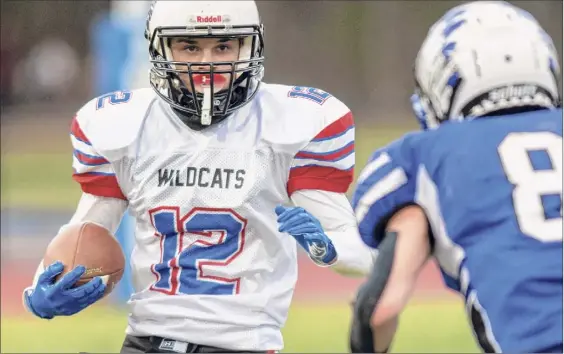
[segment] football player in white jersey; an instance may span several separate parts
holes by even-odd
[[[74,176],[84,192],[69,225],[86,221],[98,223],[114,233],[127,207],[136,221],[135,245],[131,262],[135,291],[129,302],[131,310],[122,353],[167,352],[258,352],[275,351],[283,349],[282,333],[297,277],[297,244],[304,248],[314,262],[348,275],[366,275],[372,266],[372,252],[360,239],[351,207],[345,194],[352,180],[354,164],[354,122],[350,110],[334,96],[319,89],[262,83],[264,38],[257,8],[253,1],[155,1],[149,13],[146,30],[152,66],[150,81],[152,88],[112,93],[93,99],[80,109],[71,123]],[[52,279],[63,270],[60,263],[40,265],[32,286],[23,293],[28,310],[42,318],[74,314],[98,300],[106,287],[99,278],[76,288],[70,288],[85,270],[80,266],[55,283]]]

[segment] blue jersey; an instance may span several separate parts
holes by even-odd
[[[535,352],[562,351],[563,322],[562,203],[562,110],[532,112],[508,116],[490,117],[460,122],[449,122],[434,130],[410,134],[375,152],[359,177],[353,204],[364,243],[376,248],[388,220],[394,212],[407,205],[416,204],[425,210],[432,233],[435,257],[439,263],[446,285],[465,296],[476,335],[484,351]]]

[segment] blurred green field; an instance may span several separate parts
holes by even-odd
[[[1,353],[22,353],[41,352],[45,353],[84,352],[103,353],[119,351],[123,340],[127,317],[125,313],[97,306],[72,317],[43,321],[26,316],[19,318],[2,318],[2,330]],[[403,315],[395,343],[392,348],[392,352],[429,353],[478,353],[477,349],[465,321],[462,304],[449,302],[442,303],[412,304]],[[348,351],[347,337],[350,313],[345,304],[335,305],[320,305],[294,304],[292,308],[284,331],[285,345],[284,352],[344,353]]]

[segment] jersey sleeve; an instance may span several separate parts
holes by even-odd
[[[379,246],[388,220],[399,210],[408,205],[415,204],[415,173],[416,165],[409,141],[403,138],[375,152],[359,176],[353,197],[353,206],[361,237],[365,244],[375,249]]]
[[[106,197],[117,198],[127,200],[119,186],[114,169],[109,161],[98,152],[82,129],[76,115],[71,122],[70,136],[73,148],[73,179],[79,183],[83,192],[101,197]]]
[[[292,161],[287,187],[289,195],[298,190],[313,189],[342,193],[347,191],[353,179],[355,160],[355,127],[352,113],[347,108],[347,113],[326,125],[304,148],[297,152]]]

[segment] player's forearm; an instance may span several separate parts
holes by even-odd
[[[334,270],[341,274],[349,276],[366,276],[370,271],[374,262],[376,251],[369,248],[362,242],[356,226],[348,227],[343,230],[333,231],[326,231],[334,246],[337,252],[338,258],[336,262],[331,266]]]
[[[127,201],[120,199],[96,196],[88,193],[83,193],[76,209],[68,224],[61,226],[63,228],[69,225],[85,222],[86,221],[95,223],[101,225],[113,234],[116,232],[119,225],[128,205]]]
[[[387,349],[391,345],[397,326],[398,316],[407,304],[414,290],[417,279],[421,270],[430,256],[430,248],[427,221],[425,215],[419,206],[408,206],[397,213],[390,220],[386,228],[387,237],[393,234],[396,239],[392,268],[384,290],[373,313],[371,320],[376,351],[381,352]]]
[[[391,346],[397,330],[398,324],[398,316],[393,316],[384,322],[372,327],[373,332],[374,352],[377,353],[387,353]]]
[[[336,193],[318,190],[301,190],[292,194],[292,200],[295,205],[302,207],[318,219],[322,226],[326,235],[330,238],[337,253],[337,261],[331,265],[334,270],[344,275],[353,276],[362,276],[368,274],[372,268],[375,252],[365,245],[362,241],[359,234],[355,217],[351,206],[346,196],[342,193]]]

